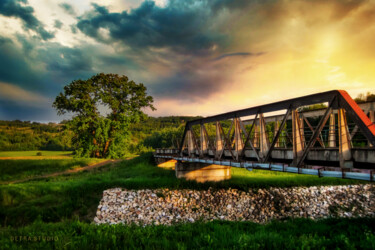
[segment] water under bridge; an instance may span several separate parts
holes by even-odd
[[[187,122],[180,142],[177,148],[155,149],[154,156],[158,164],[168,162],[175,165],[176,176],[204,181],[230,179],[230,167],[236,167],[249,169],[260,169],[314,175],[321,177],[334,177],[374,181],[375,173],[375,102],[366,102],[358,104],[343,90],[330,91],[268,104],[230,112]]]

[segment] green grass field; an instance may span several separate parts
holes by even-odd
[[[33,156],[37,157],[37,153],[39,152],[42,153],[42,156],[48,156],[46,157],[57,156],[72,156],[72,152],[70,151],[45,151],[41,150],[39,151],[0,151],[0,157],[29,157]]]
[[[93,163],[98,162],[98,160],[92,159],[65,159],[61,160],[51,159],[43,159],[41,160],[0,160],[0,181],[12,181],[16,180],[36,177],[52,173],[86,166]]]
[[[48,223],[37,222],[24,228],[12,229],[1,229],[2,237],[0,243],[3,248],[20,249],[139,249],[375,249],[375,225],[374,220],[362,219],[329,219],[318,221],[314,221],[306,219],[297,219],[280,222],[276,221],[263,225],[247,222],[231,222],[217,221],[206,223],[197,222],[192,224],[181,224],[173,226],[148,226],[144,227],[132,225],[94,225],[76,221],[72,222]]]
[[[239,248],[272,248],[330,248],[336,245],[343,248],[374,246],[375,219],[349,220],[340,219],[334,220],[334,224],[340,224],[339,229],[335,229],[331,221],[313,222],[309,220],[292,220],[284,222],[274,222],[265,226],[252,223],[233,222],[218,222],[177,225],[172,227],[160,226],[137,227],[133,226],[96,226],[91,223],[102,195],[103,190],[115,187],[122,187],[128,189],[159,188],[181,189],[186,188],[192,189],[225,188],[235,188],[245,190],[249,188],[260,188],[323,185],[335,185],[365,183],[360,181],[331,178],[319,178],[315,176],[302,175],[256,170],[249,172],[243,169],[232,168],[232,179],[216,183],[198,183],[181,179],[176,179],[174,171],[155,167],[151,153],[139,157],[121,162],[115,166],[104,166],[94,170],[30,181],[23,183],[7,185],[0,185],[0,221],[4,238],[0,243],[16,248],[26,246],[33,248],[45,248],[53,245],[58,248],[92,248],[94,244],[100,248],[122,247],[173,248],[206,248],[232,246]],[[39,236],[37,235],[56,234],[63,240],[51,242],[36,241],[35,243],[25,242],[11,242],[11,236],[18,235]],[[41,160],[38,168],[48,168],[48,164],[44,166]],[[196,240],[190,241],[184,240],[192,237]],[[301,225],[306,228],[299,232]],[[13,162],[22,163],[18,159]],[[51,162],[50,166],[56,163]]]

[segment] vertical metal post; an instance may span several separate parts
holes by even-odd
[[[218,160],[222,154],[223,150],[223,142],[220,129],[220,125],[218,121],[216,123],[216,132],[215,149],[215,159],[217,159]]]
[[[266,162],[270,159],[271,155],[272,152],[276,144],[279,140],[280,135],[282,130],[285,126],[287,118],[288,118],[290,113],[292,109],[293,108],[289,107],[279,127],[279,128],[275,134],[271,144],[269,148],[268,152],[265,158],[261,159],[264,161],[262,162]]]
[[[205,132],[204,124],[201,124],[200,127],[200,154],[202,158],[205,154],[209,153],[208,152],[208,139]]]
[[[340,167],[343,168],[353,168],[353,161],[351,149],[350,135],[348,130],[347,121],[346,117],[345,110],[340,108],[338,111],[338,115],[339,135],[339,151]]]
[[[244,147],[242,138],[241,137],[241,129],[240,122],[239,118],[235,118],[234,120],[235,126],[235,136],[234,141],[235,139],[235,146],[236,158],[237,162],[239,160],[239,156],[242,155],[242,151]]]
[[[336,140],[335,121],[335,115],[333,112],[330,116],[329,130],[328,147],[336,147]]]
[[[187,141],[188,145],[188,152],[190,158],[195,152],[195,148],[193,139],[193,135],[191,129],[192,128],[189,128],[186,134],[186,135],[188,139]]]
[[[302,143],[305,148],[306,144],[306,143],[304,131],[304,122],[303,117],[299,117],[300,135],[301,133]]]
[[[292,113],[292,125],[293,145],[293,165],[296,165],[300,160],[303,154],[305,146],[303,142],[302,134],[301,133],[301,120],[300,118],[297,110],[293,110]]]
[[[259,125],[255,125],[254,134],[253,143],[253,145],[255,148],[259,148],[259,134],[260,132]]]
[[[370,110],[369,113],[369,117],[371,122],[374,123],[375,123],[375,111],[374,110]],[[369,140],[368,142],[369,146],[371,147],[375,146],[371,144]]]
[[[274,131],[274,136],[277,134],[280,128],[280,124],[278,120],[275,120]],[[275,147],[278,148],[280,147],[280,137],[278,137],[275,143]]]
[[[267,156],[269,150],[270,144],[269,146],[269,141],[266,130],[266,125],[263,114],[261,113],[259,117],[259,123],[260,133],[259,135],[260,143],[259,147],[260,146],[259,156],[262,160],[263,159]]]

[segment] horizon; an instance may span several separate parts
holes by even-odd
[[[1,121],[16,121],[29,122],[33,123],[34,122],[43,124],[47,124],[51,123],[56,124],[61,124],[65,119],[57,121],[43,121],[29,120],[16,119],[12,120],[0,120]],[[197,115],[193,116],[185,115],[175,115],[175,114],[163,116],[154,116],[146,114],[149,117],[159,119],[157,118],[174,117],[197,117],[206,118],[210,116],[203,116]],[[237,110],[232,110],[224,113],[220,113],[214,114],[211,116],[221,115],[230,112],[238,111],[241,110],[241,109]],[[357,98],[360,98],[360,95],[362,95],[362,97],[366,97],[366,93],[368,95],[368,94],[375,95],[375,93],[372,93],[369,92],[365,93],[361,93]],[[360,102],[361,104],[366,103],[375,102],[375,101],[371,101],[363,100]],[[247,107],[244,109],[251,108],[256,108],[257,106],[261,106],[265,104],[261,104],[256,106]],[[282,99],[284,100],[279,100],[273,103],[281,102],[289,99]],[[269,112],[267,113],[275,116],[274,112]],[[267,117],[271,115],[266,115],[263,117]],[[351,96],[354,101],[355,98]],[[272,104],[270,103],[264,103],[267,104]],[[302,111],[305,112],[309,112],[307,111]],[[332,90],[330,91],[334,91],[336,90]],[[316,94],[318,93],[314,93],[312,94]],[[303,97],[305,96],[301,96],[299,97]],[[357,104],[360,104],[357,102],[356,100]]]

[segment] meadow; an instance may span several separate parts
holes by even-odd
[[[175,171],[156,167],[151,154],[147,153],[135,158],[112,165],[108,165],[86,171],[30,180],[16,184],[0,185],[0,212],[1,234],[0,245],[16,249],[24,247],[37,248],[95,248],[124,248],[128,247],[155,248],[229,248],[329,248],[333,246],[343,248],[374,248],[375,219],[330,219],[318,221],[312,221],[308,219],[288,220],[281,222],[274,221],[265,225],[246,222],[231,222],[215,221],[207,223],[181,224],[169,227],[165,226],[103,225],[95,226],[92,222],[104,189],[116,187],[131,189],[158,188],[181,189],[235,188],[237,189],[302,186],[356,184],[365,182],[332,178],[321,178],[313,176],[255,170],[250,172],[244,169],[232,168],[232,179],[215,183],[198,183],[175,178]],[[1,171],[7,171],[9,180],[32,174],[36,176],[40,175],[39,169],[51,169],[57,171],[88,163],[79,159],[64,159],[60,160],[30,160],[29,164],[19,160],[0,160]],[[15,241],[15,236],[31,236],[25,241]],[[50,242],[41,236],[58,237]],[[32,240],[36,237],[43,239]],[[14,167],[17,171],[11,172]]]
[[[32,150],[28,151],[0,151],[0,157],[35,157],[35,159],[44,159],[54,157],[56,158],[61,157],[71,158],[72,156],[72,151],[55,151],[37,150]]]

